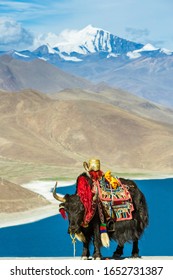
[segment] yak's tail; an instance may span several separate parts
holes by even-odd
[[[109,247],[110,245],[109,237],[107,233],[108,232],[105,232],[101,234],[101,241],[103,246],[105,247]]]
[[[110,243],[108,234],[107,233],[106,224],[104,223],[103,222],[100,226],[101,240],[103,246],[105,247],[109,247]]]

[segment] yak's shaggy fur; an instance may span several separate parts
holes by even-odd
[[[133,242],[132,257],[139,257],[138,241],[143,233],[148,224],[148,212],[146,200],[143,193],[138,188],[134,181],[120,178],[121,183],[128,186],[128,189],[131,195],[134,208],[132,215],[133,216],[132,220],[118,221],[119,222],[113,221],[107,225],[109,238],[115,240],[118,244],[117,248],[113,255],[113,258],[120,258],[123,253],[123,247],[126,242]],[[102,245],[101,244],[100,229],[99,231],[100,224],[100,220],[99,215],[97,209],[93,218],[90,222],[88,227],[85,228],[81,226],[84,219],[85,210],[83,204],[82,204],[78,195],[74,194],[75,195],[65,195],[65,201],[61,204],[64,208],[68,215],[69,225],[69,234],[76,234],[76,237],[82,237],[83,247],[82,259],[88,259],[90,255],[89,248],[90,241],[93,239],[94,249],[93,259],[100,259],[101,257],[100,249]],[[112,226],[113,231],[109,230]]]

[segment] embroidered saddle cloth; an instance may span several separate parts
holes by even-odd
[[[119,221],[128,220],[132,219],[132,212],[134,209],[131,196],[129,191],[128,190],[128,186],[124,185],[120,183],[118,187],[116,189],[112,189],[105,181],[104,179],[103,179],[96,183],[98,184],[97,185],[98,195],[100,200],[102,203],[105,215],[107,220],[110,218],[114,219],[115,221]]]

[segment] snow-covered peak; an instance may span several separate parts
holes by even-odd
[[[69,54],[73,52],[75,52],[81,54],[93,53],[94,52],[98,49],[98,42],[100,38],[100,34],[98,33],[102,32],[102,39],[105,43],[109,36],[106,35],[106,38],[104,38],[105,31],[102,31],[101,29],[93,27],[92,25],[87,25],[84,29],[80,30],[64,30],[60,35],[62,42],[58,43],[53,47],[58,47],[61,52],[65,52]],[[106,33],[109,34],[111,33]]]
[[[155,47],[151,44],[149,43],[145,45],[144,44],[143,49],[142,47],[139,51],[138,49],[139,52],[146,51],[154,51],[160,49]]]
[[[72,30],[68,29],[64,30],[58,35],[51,33],[46,34],[48,35],[40,36],[37,41],[37,45],[41,46],[42,50],[38,47],[36,51],[38,54],[38,51],[46,55],[46,53],[53,54],[57,51],[59,55],[62,54],[67,56],[75,56],[80,59],[82,55],[85,55],[93,53],[105,52],[114,54],[119,55],[127,53],[129,51],[133,51],[133,50],[142,48],[143,46],[142,44],[138,44],[118,37],[114,35],[107,31],[100,28],[94,27],[90,24],[84,28],[80,30]]]
[[[172,55],[173,53],[173,52],[165,48],[163,48],[162,47],[161,52],[166,54],[167,55]]]
[[[46,46],[48,50],[48,51],[50,54],[54,54],[58,52],[55,50],[47,43]]]
[[[38,48],[33,52],[37,53],[38,53],[38,52],[44,55],[47,54],[56,54],[59,52],[57,51],[51,47],[48,43],[47,43],[43,45]]]
[[[152,44],[149,43],[145,45],[142,48],[135,50],[131,52],[128,52],[127,55],[130,59],[134,59],[139,58],[142,54],[144,52],[151,52],[160,51],[158,52],[163,53],[167,55],[172,55],[173,53],[173,52],[170,51],[170,50],[163,48],[159,49],[161,48],[157,48],[152,45]]]
[[[120,54],[125,53],[128,51],[132,51],[140,48],[144,45],[128,41],[124,39],[118,37],[114,35],[109,32],[102,29],[93,27],[92,25],[87,25],[84,29],[80,30],[65,30],[59,35],[59,39],[58,42],[54,45],[54,49],[57,46],[60,51],[69,55],[74,52],[80,54],[80,55],[84,55],[97,52],[104,52]]]
[[[86,34],[84,35],[89,34],[90,36],[92,35],[96,35],[98,31],[99,32],[102,31],[102,32],[110,34],[110,32],[97,27],[94,27],[90,24],[88,25],[84,28],[80,30],[79,31],[80,34]]]
[[[71,30],[67,29],[63,31],[58,35],[51,33],[39,37],[37,41],[38,48],[31,53],[25,52],[16,53],[15,55],[19,57],[20,56],[28,60],[27,55],[31,55],[31,58],[36,57],[44,59],[51,61],[55,64],[60,62],[60,60],[78,62],[85,60],[85,56],[95,53],[99,54],[101,58],[115,59],[124,55],[131,59],[136,59],[142,56],[156,56],[173,55],[173,54],[170,50],[156,48],[156,47],[149,43],[145,45],[137,43],[118,37],[103,29],[94,27],[91,24],[80,30]],[[93,55],[93,59],[97,59],[97,55]]]
[[[135,50],[131,52],[128,52],[127,55],[130,59],[135,59],[140,57],[142,53],[143,52],[147,52],[156,51],[160,49],[155,47],[151,44],[149,43],[145,45],[141,48],[136,50]]]
[[[102,30],[99,28],[94,27],[90,24],[88,25],[84,28],[79,31],[81,33],[88,33],[92,34],[93,32],[93,34],[97,32],[97,30]]]
[[[151,44],[149,43],[145,45],[141,48],[137,50],[132,51],[135,53],[138,53],[150,51],[155,51],[160,49],[155,47]]]

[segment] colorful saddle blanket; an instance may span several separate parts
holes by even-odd
[[[114,219],[115,221],[119,221],[128,220],[132,219],[132,212],[134,209],[131,196],[129,191],[128,190],[128,186],[124,185],[120,183],[118,187],[116,189],[112,189],[105,181],[104,178],[102,181],[101,179],[97,185],[98,194],[99,198],[102,203],[107,221],[110,218]]]

